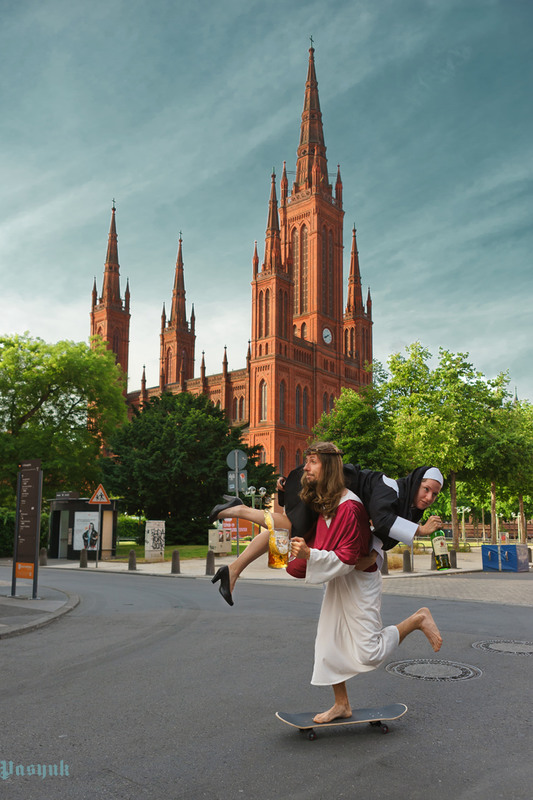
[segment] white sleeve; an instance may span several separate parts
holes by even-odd
[[[396,519],[389,532],[390,537],[406,544],[410,546],[418,529],[418,523],[415,523],[398,516]]]
[[[341,561],[334,551],[320,550],[311,548],[310,553],[310,557],[307,563],[305,582],[312,584],[319,584],[327,582],[334,578],[347,574],[354,569],[354,565],[347,564]]]

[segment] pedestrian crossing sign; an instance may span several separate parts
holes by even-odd
[[[109,504],[110,502],[109,498],[101,483],[94,493],[89,501],[89,504]]]

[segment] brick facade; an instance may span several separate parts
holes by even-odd
[[[261,264],[256,245],[252,262],[252,328],[245,368],[228,372],[226,351],[220,374],[206,376],[203,353],[199,377],[194,377],[195,318],[193,310],[189,323],[186,319],[182,242],[180,237],[170,318],[162,310],[159,386],[147,389],[144,372],[140,391],[128,393],[128,401],[137,407],[163,391],[203,393],[224,410],[230,422],[244,426],[248,445],[262,447],[262,457],[285,474],[301,461],[313,427],[325,411],[329,411],[343,386],[356,389],[372,381],[364,366],[372,361],[372,314],[370,292],[363,303],[355,228],[352,232],[351,255],[346,307],[343,312],[343,228],[342,183],[339,166],[334,187],[330,184],[315,69],[314,48],[310,49],[295,176],[290,192],[285,162],[281,178],[279,204],[276,187],[276,176],[272,174],[264,255]],[[94,286],[91,332],[101,331],[105,339],[113,329],[112,346],[127,373],[127,332],[129,328],[129,291],[120,309],[116,300],[118,288],[118,253],[115,268],[108,249],[104,285],[114,281],[114,305],[106,301],[104,291],[98,304]],[[113,207],[112,226],[116,251],[116,233]]]

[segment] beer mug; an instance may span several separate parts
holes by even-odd
[[[287,567],[289,559],[290,541],[290,532],[286,529],[278,529],[270,532],[269,538],[268,567],[275,569],[282,569]]]

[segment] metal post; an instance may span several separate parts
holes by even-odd
[[[234,458],[235,480],[235,495],[238,499],[239,495],[239,481],[238,458],[238,452],[236,448],[234,451]],[[236,523],[237,552],[237,558],[240,553],[239,523],[239,519],[240,518],[236,517],[237,522]]]

